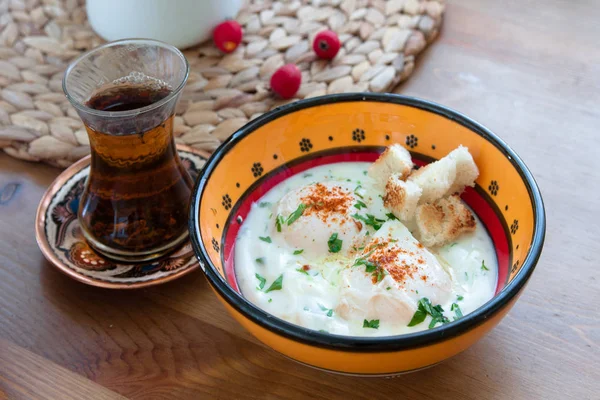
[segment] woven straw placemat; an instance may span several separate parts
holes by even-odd
[[[175,122],[176,141],[211,152],[233,132],[250,120],[273,108],[294,100],[331,93],[364,91],[385,92],[410,76],[414,69],[415,57],[437,36],[444,9],[444,0],[338,0],[286,1],[250,0],[237,17],[244,30],[243,43],[233,54],[223,55],[210,43],[184,51],[191,65],[189,81],[182,95]],[[62,92],[62,76],[70,60],[103,42],[92,30],[87,22],[83,0],[0,0],[0,147],[11,156],[32,161],[43,161],[63,168],[89,153],[89,142],[82,123]],[[282,101],[269,91],[268,84],[271,74],[284,63],[295,63],[302,71],[302,86],[294,99]],[[317,32],[327,28],[337,31],[343,46],[333,61],[318,60],[312,50],[312,39]]]

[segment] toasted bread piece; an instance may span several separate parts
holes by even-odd
[[[456,162],[452,159],[445,157],[415,171],[408,177],[408,181],[412,182],[419,186],[422,190],[422,194],[419,200],[419,204],[431,203],[443,197],[451,189],[456,177]]]
[[[456,176],[452,185],[446,194],[449,195],[457,193],[459,194],[468,186],[474,187],[475,181],[479,175],[479,171],[474,161],[472,156],[469,152],[468,148],[461,145],[446,156],[447,157],[455,161],[456,165]]]
[[[424,245],[428,247],[441,246],[454,240],[464,233],[474,231],[476,226],[475,219],[470,210],[463,204],[458,195],[453,195],[449,197],[440,199],[431,204],[424,204],[417,207],[415,212],[416,230],[415,235],[420,241]]]
[[[402,180],[405,180],[412,170],[413,164],[410,153],[403,146],[396,144],[394,144],[387,147],[386,149],[374,163],[369,167],[368,174],[376,183],[379,187],[384,188],[389,177],[393,174],[399,174]]]
[[[413,218],[422,190],[419,186],[412,182],[402,180],[402,174],[392,174],[388,179],[385,189],[385,195],[383,198],[384,206],[390,210],[396,217],[402,221],[406,221]]]

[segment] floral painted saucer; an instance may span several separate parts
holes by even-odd
[[[188,240],[179,249],[162,259],[142,263],[130,264],[118,262],[108,259],[93,250],[84,239],[77,218],[79,198],[83,190],[85,181],[89,173],[90,158],[88,155],[71,166],[58,176],[45,193],[38,207],[36,219],[36,240],[44,256],[61,271],[74,279],[93,286],[116,289],[128,289],[152,286],[176,279],[198,268],[198,264]],[[210,154],[178,144],[177,149],[182,161],[194,181]]]

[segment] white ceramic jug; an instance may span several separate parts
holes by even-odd
[[[87,0],[86,4],[89,23],[99,36],[108,41],[130,38],[146,38],[164,41],[181,49],[195,45],[209,38],[215,26],[224,20],[234,18],[242,6],[242,0]]]

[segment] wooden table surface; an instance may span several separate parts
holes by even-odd
[[[0,398],[103,399],[212,398],[413,399],[600,399],[600,290],[596,252],[600,235],[600,139],[600,2],[593,0],[506,0],[457,0],[449,4],[443,34],[418,63],[418,72],[398,91],[443,103],[480,121],[504,138],[524,159],[540,185],[547,209],[548,226],[545,247],[540,263],[519,302],[499,326],[471,349],[434,368],[393,379],[372,378],[366,379],[325,374],[297,364],[262,346],[233,321],[214,297],[200,271],[163,286],[135,291],[111,291],[88,287],[61,274],[45,260],[34,243],[34,212],[43,192],[60,171],[47,166],[27,163],[0,156],[0,367]],[[11,195],[12,183],[19,186]]]

